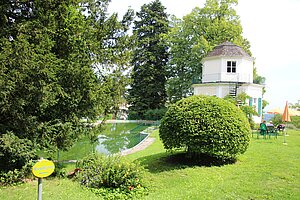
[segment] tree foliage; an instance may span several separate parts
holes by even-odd
[[[240,46],[251,55],[249,41],[242,37],[242,27],[240,23],[239,17],[233,7],[239,2],[236,0],[207,0],[205,6],[201,8],[196,7],[191,13],[185,16],[182,20],[173,18],[172,23],[172,28],[167,37],[170,47],[171,58],[168,64],[168,78],[167,91],[170,101],[173,102],[192,94],[192,90],[191,87],[193,80],[200,81],[202,71],[201,61],[203,58],[213,47],[226,41],[232,42]]]
[[[297,102],[293,104],[294,103],[289,103],[289,107],[296,110],[300,111],[300,100],[297,101],[299,102]]]
[[[166,78],[165,66],[168,60],[168,46],[162,36],[167,33],[169,29],[168,22],[168,17],[163,6],[160,1],[156,0],[148,4],[143,5],[137,15],[139,19],[134,22],[135,25],[133,29],[136,38],[135,42],[136,46],[133,53],[132,66],[133,64],[132,82],[128,100],[130,105],[130,111],[136,112],[141,119],[145,112],[150,109],[158,109],[164,107],[167,97],[165,88]]]
[[[0,135],[11,132],[20,139],[27,139],[43,147],[53,147],[57,149],[66,150],[75,142],[80,132],[79,125],[79,120],[84,117],[93,118],[97,116],[111,112],[119,102],[118,98],[124,94],[126,84],[122,80],[127,78],[116,71],[121,71],[128,63],[130,55],[130,38],[127,33],[134,14],[130,9],[119,22],[116,13],[108,17],[107,10],[109,0],[69,0],[39,1],[35,0],[25,1],[10,0],[3,3],[0,7],[0,90]]]
[[[263,77],[259,75],[258,76],[257,70],[258,69],[254,68],[253,75],[253,83],[258,84],[265,84],[265,77]]]
[[[204,154],[222,159],[235,158],[237,155],[245,152],[249,144],[250,138],[250,127],[248,121],[243,112],[234,105],[225,100],[216,97],[208,96],[190,96],[192,97],[185,98],[170,106],[167,112],[161,122],[159,133],[165,148],[168,150],[185,148],[188,152],[198,154]]]

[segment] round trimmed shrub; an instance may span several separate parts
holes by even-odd
[[[235,158],[237,155],[245,152],[249,144],[251,131],[249,123],[244,113],[235,105],[223,99],[216,97],[199,95],[201,96],[193,96],[183,99],[172,105],[169,108],[161,122],[159,133],[161,139],[164,145],[165,149],[170,150],[180,148],[185,148],[190,153],[203,154],[222,159],[228,159]]]

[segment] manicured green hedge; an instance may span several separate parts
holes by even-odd
[[[164,145],[165,149],[170,150],[180,148],[185,148],[189,152],[199,154],[204,154],[222,159],[235,158],[237,155],[245,152],[248,146],[250,139],[250,126],[248,121],[243,112],[233,104],[223,99],[209,96],[193,96],[182,100],[170,106],[161,122],[160,129],[160,137]]]

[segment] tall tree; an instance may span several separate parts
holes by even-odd
[[[102,72],[95,73],[96,63],[106,67],[107,71],[113,66],[118,65],[124,66],[129,58],[128,39],[126,32],[131,22],[133,13],[129,11],[119,23],[116,14],[108,16],[107,7],[110,0],[56,0],[52,1],[40,0],[25,1],[11,0],[0,5],[0,23],[1,27],[0,36],[0,137],[8,132],[13,132],[18,138],[26,138],[44,146],[52,146],[64,150],[71,146],[77,137],[77,132],[80,118],[85,117],[91,118],[109,111],[112,107],[101,101],[108,96],[115,96],[119,95],[109,93],[112,86],[110,82],[105,81],[105,77],[112,76]]]
[[[205,55],[217,45],[226,41],[230,41],[242,47],[251,55],[249,42],[244,38],[242,36],[242,27],[240,23],[239,17],[233,7],[238,4],[238,0],[207,0],[205,6],[202,8],[196,8],[189,14],[184,17],[183,20],[173,18],[172,23],[172,28],[167,38],[170,46],[170,52],[171,56],[170,61],[168,64],[168,78],[167,91],[170,102],[173,102],[192,94],[191,84],[195,81],[200,81],[202,71],[201,61]]]
[[[133,29],[134,34],[136,37],[136,48],[134,49],[132,62],[133,68],[131,89],[129,91],[129,97],[130,111],[136,112],[140,118],[143,118],[144,113],[148,110],[157,109],[164,107],[167,97],[165,88],[166,78],[166,64],[168,60],[168,46],[162,36],[167,33],[169,29],[167,12],[165,12],[165,8],[159,0],[156,0],[148,4],[144,4],[141,8],[141,11],[137,13],[138,20],[134,22],[135,25]]]

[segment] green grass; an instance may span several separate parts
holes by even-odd
[[[142,151],[126,156],[131,160],[138,160],[147,169],[144,178],[144,182],[149,190],[149,194],[142,199],[173,199],[262,199],[300,199],[300,131],[289,130],[287,138],[286,136],[287,145],[283,145],[283,135],[277,138],[265,139],[253,137],[246,153],[238,157],[237,163],[232,164],[208,167],[204,165],[191,165],[190,163],[176,162],[170,158],[171,154],[166,153],[158,137],[158,131],[152,132],[152,137],[156,138],[155,142],[149,147]],[[76,183],[69,180],[45,179],[43,187],[44,195],[44,199],[96,199],[94,194],[82,188]],[[5,188],[0,189],[0,199],[36,199],[37,180],[32,183],[27,183],[20,186]]]
[[[42,191],[43,189],[42,196],[44,200],[50,199],[48,200],[78,200],[80,199],[85,200],[90,199],[88,200],[99,199],[93,193],[87,190],[82,188],[78,183],[65,179],[57,179],[45,178],[42,183]],[[37,199],[37,180],[29,183],[23,184],[19,186],[15,186],[7,188],[0,188],[0,200],[30,200]]]
[[[156,143],[147,150],[128,156],[132,159],[139,159],[149,172],[145,183],[149,184],[150,194],[145,199],[300,199],[300,131],[289,131],[289,135],[287,138],[288,145],[284,145],[282,136],[277,139],[272,138],[268,140],[252,138],[248,151],[243,155],[239,156],[238,160],[235,164],[227,165],[220,167],[190,166],[168,162],[166,158],[170,155],[158,150],[162,147],[160,143]]]

